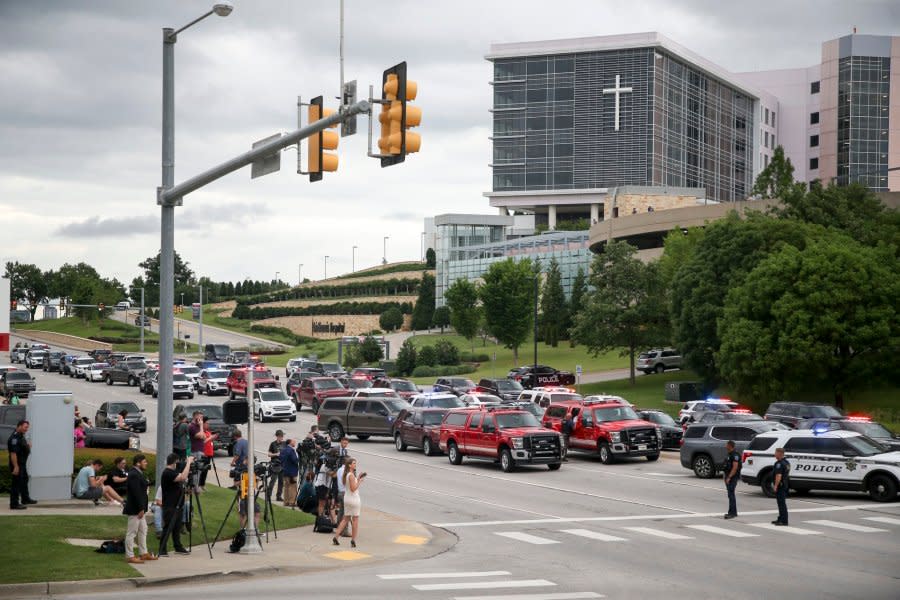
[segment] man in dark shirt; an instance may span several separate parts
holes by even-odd
[[[26,440],[25,435],[29,428],[29,421],[22,420],[17,423],[15,431],[10,436],[7,443],[7,448],[9,455],[9,466],[12,477],[10,497],[10,509],[19,510],[25,509],[27,504],[36,504],[37,502],[31,499],[28,490],[28,483],[27,460],[30,453],[30,443]]]
[[[283,430],[279,429],[275,433],[275,439],[270,444],[268,450],[268,455],[272,466],[281,465],[281,451],[285,446],[284,434]],[[276,498],[277,501],[283,501],[283,496],[284,474],[280,469],[277,473],[274,473],[269,482],[267,492],[267,497],[271,500],[272,489],[277,485]]]
[[[192,416],[192,420],[188,428],[190,439],[190,448],[191,454],[196,460],[203,458],[203,448],[205,441],[205,435],[203,429],[202,412],[195,411]]]
[[[736,499],[735,492],[737,484],[740,479],[741,463],[741,458],[735,449],[735,443],[730,440],[726,442],[726,449],[727,453],[725,462],[724,477],[727,492],[728,502],[728,511],[724,516],[725,519],[732,519],[737,516]]]
[[[127,463],[125,458],[121,457],[116,457],[113,466],[108,474],[107,481],[108,485],[120,496],[124,498],[127,492],[127,481],[129,473],[126,467]]]
[[[168,557],[167,546],[168,539],[171,535],[175,552],[179,554],[187,554],[190,552],[182,546],[181,538],[182,512],[181,508],[184,491],[183,483],[188,479],[190,467],[194,459],[191,455],[186,459],[185,466],[180,472],[176,471],[177,455],[173,453],[167,456],[166,465],[161,477],[163,519],[164,523],[164,531],[159,544],[159,557]]]
[[[190,445],[187,417],[184,413],[179,413],[176,419],[176,423],[173,428],[173,452],[182,460],[186,459],[188,449]]]
[[[133,459],[133,467],[127,474],[125,502],[123,512],[128,518],[127,531],[125,539],[125,551],[127,563],[141,564],[147,561],[158,559],[148,552],[146,543],[147,529],[147,524],[144,517],[149,503],[148,494],[149,481],[144,473],[149,463],[143,454],[136,454]],[[135,556],[133,551],[136,537],[140,555]]]
[[[780,526],[788,526],[788,513],[786,501],[790,479],[790,471],[791,465],[784,456],[784,448],[776,448],[775,453],[776,462],[773,467],[773,471],[774,479],[773,483],[778,509],[778,518],[772,524]]]

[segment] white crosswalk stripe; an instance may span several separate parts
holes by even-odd
[[[561,543],[559,541],[541,537],[521,532],[494,532],[497,535],[524,542],[538,545],[555,544]]]
[[[561,531],[564,533],[596,540],[601,541],[615,542],[618,541],[628,541],[624,538],[605,534],[585,529],[566,529]]]
[[[583,600],[590,599],[605,598],[605,596],[594,592],[571,592],[569,593],[529,594],[510,594],[479,596],[457,596],[453,600]]]
[[[822,532],[807,529],[803,529],[791,526],[778,526],[771,523],[751,523],[747,525],[759,528],[786,533],[798,535],[821,535]]]
[[[632,531],[666,539],[675,540],[695,539],[692,537],[666,531],[647,527],[626,527],[625,529]]]
[[[876,528],[860,525],[829,520],[813,520],[804,522],[810,524],[863,533],[887,532],[890,530]]]
[[[888,524],[896,525],[900,525],[900,519],[896,518],[888,517],[864,517],[865,520]]]
[[[687,525],[689,528],[698,530],[719,535],[738,538],[759,537],[757,534],[749,533],[735,530],[727,529],[709,525]]]
[[[385,580],[421,579],[454,578],[485,577],[504,576],[508,576],[512,574],[507,571],[484,571],[480,572],[457,572],[435,573],[412,573],[390,574],[382,574],[376,576],[379,578]]]
[[[519,588],[532,587],[550,587],[558,585],[553,582],[542,579],[532,579],[530,580],[481,581],[477,581],[428,584],[419,584],[411,586],[418,591],[436,591],[478,589]]]

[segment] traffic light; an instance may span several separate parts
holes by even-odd
[[[381,136],[378,142],[380,154],[385,155],[381,159],[381,167],[390,166],[404,161],[406,154],[419,151],[421,143],[420,135],[406,130],[420,125],[422,113],[420,108],[409,104],[417,95],[417,82],[407,79],[407,66],[405,61],[384,71],[383,75],[382,110],[379,116],[381,127]]]
[[[333,172],[338,170],[339,158],[336,154],[322,152],[326,150],[337,150],[339,142],[339,136],[337,132],[325,130],[308,137],[308,170],[310,182],[321,181],[324,171]],[[312,99],[308,108],[308,122],[311,124],[334,113],[334,111],[323,107],[323,97],[319,96]],[[336,123],[328,129],[337,128]]]

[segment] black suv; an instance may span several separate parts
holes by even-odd
[[[51,351],[45,358],[43,364],[43,371],[48,372],[61,372],[61,367],[62,361],[65,356],[65,352]]]
[[[821,433],[832,430],[844,430],[858,432],[888,447],[890,451],[900,451],[900,435],[894,433],[880,423],[873,421],[867,417],[850,416],[845,418],[816,418],[805,420],[798,425],[797,429],[809,429]]]
[[[727,453],[725,447],[726,441],[734,441],[736,451],[742,453],[757,434],[769,431],[785,429],[785,426],[777,423],[761,421],[745,422],[697,423],[689,425],[685,431],[680,451],[680,462],[684,468],[692,470],[698,478],[712,478],[723,469]]]
[[[524,389],[522,385],[518,382],[507,378],[483,378],[478,383],[477,387],[485,392],[499,397],[503,402],[514,402],[518,399],[519,395]]]
[[[832,405],[797,402],[780,402],[771,403],[763,417],[767,420],[780,422],[791,428],[796,429],[802,420],[823,418],[821,419],[840,418],[845,416],[841,411]]]

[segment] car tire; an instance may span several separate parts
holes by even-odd
[[[128,381],[127,383],[129,387],[133,387],[137,385],[137,380],[133,377],[129,377]]]
[[[658,460],[660,456],[658,453],[656,454],[651,454],[646,456],[646,457],[649,462],[653,462]]]
[[[370,435],[366,434],[357,434],[356,436],[358,440],[363,441],[365,441],[369,439],[370,437]]]
[[[500,463],[502,471],[506,473],[510,473],[514,471],[516,467],[515,462],[509,449],[507,448],[502,448],[500,455]]]
[[[338,423],[333,423],[329,426],[328,430],[331,441],[335,443],[338,443],[344,435],[344,430],[342,426]]]
[[[601,461],[604,464],[612,464],[615,460],[613,453],[608,443],[604,442],[601,442],[598,449]]]
[[[256,419],[258,421],[261,423],[265,423],[266,421],[265,417],[262,411],[261,410],[257,412]]]
[[[198,387],[197,392],[200,395],[204,394],[203,393],[203,389],[202,387]]]
[[[663,374],[665,370],[665,366],[662,364],[657,364],[654,369],[657,374]]]
[[[423,453],[427,456],[431,456],[434,454],[434,450],[431,439],[427,437],[423,439],[422,445]]]
[[[318,400],[314,399],[311,404],[311,409],[313,413],[317,415],[319,411],[320,406]]]
[[[106,381],[107,385],[112,386],[113,384],[112,378],[109,376],[107,376]]]
[[[403,442],[402,437],[400,433],[396,433],[394,437],[395,447],[397,451],[406,451],[408,448],[407,444]]]
[[[459,465],[462,463],[463,457],[456,443],[451,440],[448,444],[448,458],[450,463],[454,465]]]
[[[158,393],[157,390],[154,389],[151,394],[153,398],[157,398],[158,397]]]
[[[870,477],[867,487],[867,491],[872,499],[879,502],[890,502],[896,500],[898,491],[897,482],[888,475],[879,473]]]
[[[231,400],[235,400],[235,394],[233,390],[229,390],[230,401]]]
[[[561,466],[561,463],[551,463],[547,465],[549,470],[554,471],[559,470]]]
[[[289,419],[290,422],[296,422],[297,418],[296,415],[292,415]]]
[[[709,479],[715,477],[716,470],[711,457],[708,454],[702,453],[694,456],[691,462],[692,468],[697,477],[703,479]]]
[[[771,498],[775,497],[774,482],[774,475],[772,470],[768,470],[761,476],[760,481],[760,486],[763,493],[766,497]]]
[[[192,393],[188,395],[188,399],[194,399],[195,396],[194,393]]]

